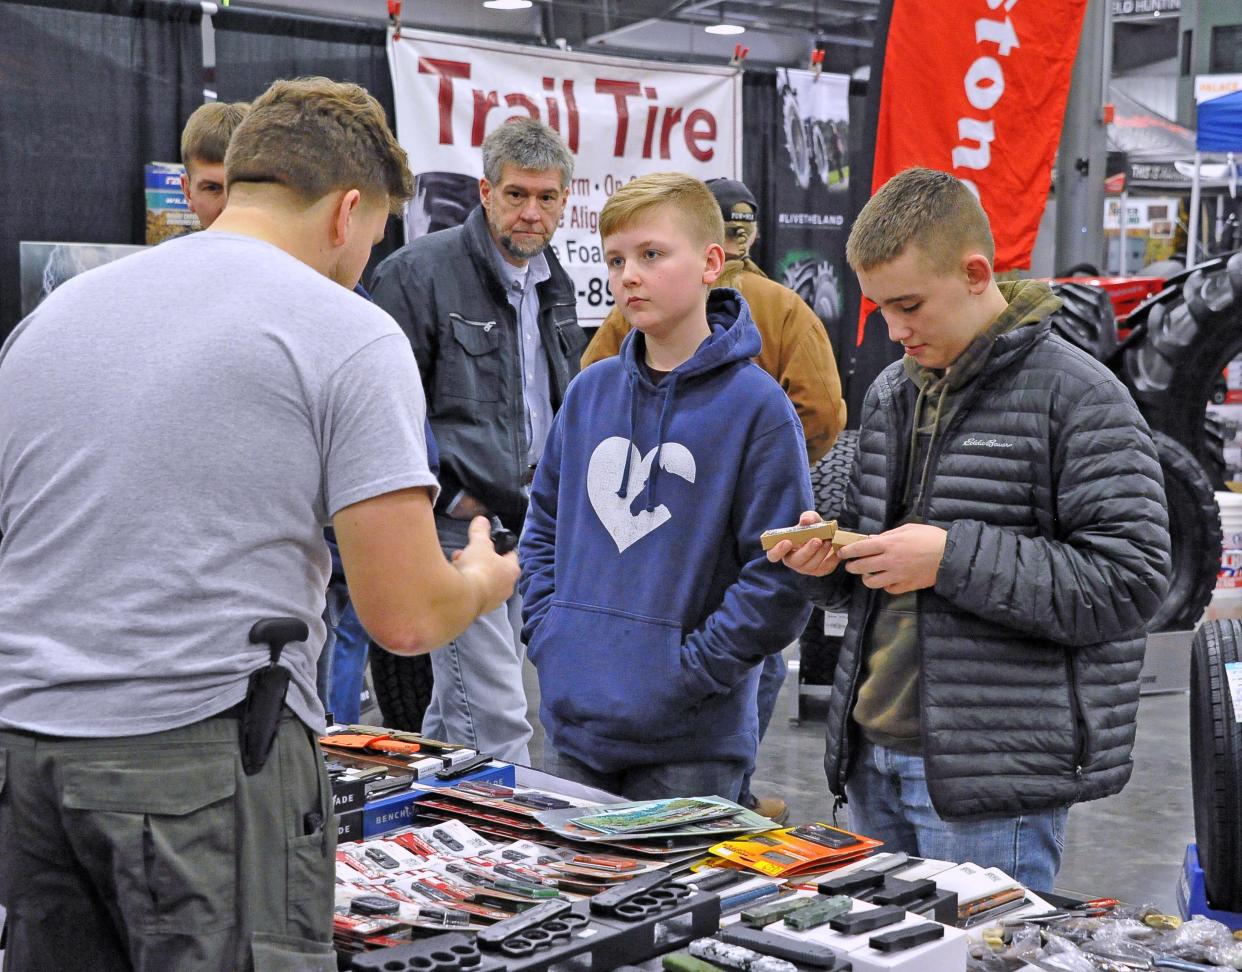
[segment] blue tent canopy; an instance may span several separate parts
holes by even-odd
[[[1242,152],[1242,89],[1228,94],[1202,102],[1198,105],[1196,147],[1200,152]]]

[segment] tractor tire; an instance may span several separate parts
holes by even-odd
[[[806,189],[810,186],[812,165],[812,147],[809,142],[807,131],[799,112],[796,99],[791,90],[785,93],[782,106],[785,146],[793,174],[800,187]]]
[[[1073,265],[1062,271],[1058,276],[1063,278],[1082,277],[1097,278],[1101,275],[1098,268],[1095,264],[1088,262],[1083,262]]]
[[[401,656],[391,653],[373,641],[370,650],[370,666],[376,697],[384,720],[383,725],[388,728],[410,732],[420,732],[425,711],[430,701],[434,681],[430,656],[426,654],[411,656]]]
[[[1055,282],[1050,285],[1055,294],[1063,300],[1063,306],[1051,316],[1051,324],[1055,333],[1098,360],[1107,361],[1117,349],[1117,327],[1111,300],[1102,288],[1080,283]]]
[[[1242,621],[1232,619],[1205,623],[1195,634],[1192,646],[1190,685],[1190,751],[1195,833],[1199,859],[1203,868],[1207,901],[1211,908],[1227,912],[1242,912],[1242,729],[1228,685],[1226,666],[1242,662],[1238,646],[1242,643]]]
[[[1242,253],[1200,264],[1182,277],[1174,277],[1166,288],[1143,303],[1126,321],[1134,330],[1119,358],[1120,373],[1150,425],[1185,446],[1202,463],[1209,466],[1213,461],[1205,444],[1205,414],[1208,397],[1224,367],[1242,351]]]
[[[821,181],[826,188],[829,184],[831,159],[827,140],[824,129],[826,123],[819,121],[811,122],[811,131],[812,161]]]
[[[1226,441],[1233,441],[1236,425],[1209,413],[1205,418],[1204,445],[1202,464],[1212,483],[1214,490],[1219,491],[1226,489],[1225,482],[1229,479],[1224,452]]]
[[[1187,449],[1163,433],[1154,432],[1153,437],[1164,477],[1172,548],[1170,586],[1165,598],[1148,625],[1149,631],[1188,630],[1195,627],[1212,596],[1220,566],[1222,539],[1219,509],[1207,472]]]

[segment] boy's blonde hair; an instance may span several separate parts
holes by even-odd
[[[948,271],[954,268],[962,256],[970,252],[983,253],[991,263],[994,257],[994,243],[987,217],[977,199],[961,181],[946,172],[925,168],[909,168],[889,179],[866,204],[851,228],[846,248],[846,260],[854,271],[868,271],[896,259],[912,244],[918,245],[936,271]]]
[[[223,164],[232,134],[245,117],[250,107],[250,102],[209,102],[196,109],[190,116],[183,130],[180,145],[181,162],[189,169],[195,162],[205,164]]]
[[[691,237],[697,242],[724,245],[724,224],[719,204],[709,188],[699,179],[677,172],[663,172],[640,176],[617,189],[607,201],[600,212],[599,231],[603,239],[624,229],[657,207],[668,206],[675,210]]]
[[[225,159],[226,182],[230,190],[238,183],[273,184],[284,187],[304,203],[311,204],[333,191],[356,189],[371,200],[386,200],[394,213],[414,194],[406,155],[389,129],[383,108],[365,89],[355,84],[335,82],[321,76],[275,81],[251,106],[249,113],[233,134]]]

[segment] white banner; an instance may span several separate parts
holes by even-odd
[[[569,202],[551,247],[575,283],[580,324],[598,325],[612,306],[597,228],[599,211],[615,188],[644,173],[675,170],[702,178],[741,177],[741,73],[730,68],[692,67],[596,56],[403,29],[399,41],[388,40],[396,109],[396,133],[419,180],[418,192],[407,213],[407,233],[411,238],[460,222],[478,202],[478,180],[482,174],[480,147],[483,137],[512,117],[537,117],[561,133],[576,158]]]
[[[1218,74],[1214,75],[1196,75],[1195,80],[1194,95],[1196,104],[1229,94],[1242,88],[1242,74]]]

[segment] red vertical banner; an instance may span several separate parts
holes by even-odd
[[[872,183],[873,191],[899,171],[915,165],[950,171],[974,190],[989,217],[996,243],[997,270],[1028,268],[1048,191],[1087,0],[962,0],[932,5],[916,0],[893,0],[885,54]]]

